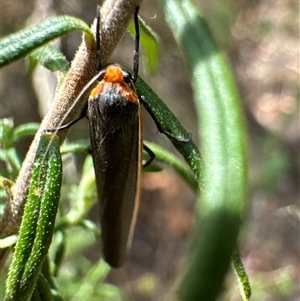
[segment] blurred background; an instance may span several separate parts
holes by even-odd
[[[244,225],[240,234],[240,249],[243,262],[250,278],[253,292],[252,301],[270,301],[299,300],[300,239],[299,224],[300,215],[299,198],[299,59],[299,0],[245,0],[213,1],[195,0],[209,26],[217,43],[229,60],[239,89],[247,123],[249,138],[249,177],[250,181],[249,206]],[[171,170],[167,168],[161,172],[144,174],[143,179],[143,189],[139,214],[132,249],[124,268],[112,271],[105,281],[121,288],[128,300],[165,300],[172,288],[180,267],[180,260],[188,246],[190,233],[193,226],[193,214],[196,197],[186,184]],[[159,67],[154,75],[149,75],[142,61],[140,74],[167,104],[189,132],[193,132],[193,138],[197,141],[197,123],[188,71],[181,53],[174,40],[158,4],[154,1],[144,1],[140,13],[144,20],[160,37],[160,56]],[[55,76],[40,66],[31,72],[27,59],[23,59],[1,69],[0,94],[0,117],[12,117],[16,126],[28,122],[40,122],[54,95],[56,83]],[[28,2],[20,1],[1,1],[1,37],[42,21],[51,16],[65,14],[75,16],[90,24],[95,16],[98,1],[62,0],[37,0]],[[73,238],[67,247],[66,262],[59,274],[58,285],[62,292],[66,283],[84,279],[86,271],[83,267],[92,266],[100,257],[100,246],[93,237],[87,238],[81,228],[68,234]],[[110,61],[127,65],[131,62],[134,41],[127,33],[121,40]],[[145,139],[159,144],[167,149],[176,153],[167,138],[157,132],[155,124],[145,111],[144,118]],[[75,32],[54,43],[71,61],[81,40],[81,33]],[[234,274],[229,270],[221,300],[241,300]],[[73,159],[72,172],[68,172],[64,180],[69,187],[78,183],[85,153]],[[70,141],[88,137],[88,120],[83,120],[73,127],[68,137]],[[17,146],[23,157],[30,144],[30,138]],[[97,210],[92,210],[88,218],[98,223]],[[81,254],[72,254],[72,247],[77,250],[80,243]],[[67,300],[78,300],[70,293]],[[92,297],[86,300],[100,300]],[[72,292],[77,290],[75,283]]]

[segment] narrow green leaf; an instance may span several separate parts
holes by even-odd
[[[7,149],[6,153],[8,162],[9,162],[10,168],[10,173],[13,179],[14,178],[15,178],[19,172],[21,168],[21,160],[19,156],[19,155],[14,147],[10,147],[12,148]]]
[[[65,231],[57,231],[56,234],[56,241],[57,241],[56,245],[56,249],[54,254],[53,267],[53,276],[56,277],[57,277],[60,266],[62,262],[63,256],[65,255],[66,243],[66,236],[64,232]]]
[[[87,36],[91,43],[94,43],[94,36],[91,30],[88,25],[79,19],[73,17],[67,16],[60,16],[56,17],[53,17],[37,25],[33,26],[29,28],[8,36],[4,38],[0,41],[0,68],[10,63],[23,57],[33,50],[47,43],[53,39],[57,38],[75,30],[79,30],[85,32]]]
[[[143,168],[143,172],[147,173],[148,172],[159,172],[163,170],[163,168],[152,162],[151,164],[144,167]],[[146,159],[147,157],[147,154],[145,153],[147,152],[143,151],[143,155],[146,155]],[[143,160],[143,165],[146,162],[144,158]]]
[[[146,65],[148,68],[150,74],[153,74],[156,70],[158,65],[159,53],[159,39],[155,32],[147,25],[143,19],[139,16],[140,39],[141,44],[143,47],[144,52],[146,61]],[[135,38],[135,28],[134,23],[132,20],[128,27],[128,30],[131,35]]]
[[[5,148],[6,149],[11,147],[13,143],[12,142],[12,138],[14,125],[13,120],[12,118],[2,118],[4,119],[0,119],[0,142],[1,148]]]
[[[95,174],[93,166],[92,157],[88,155],[84,163],[81,181],[80,182],[77,188],[78,188],[76,195],[72,198],[71,209],[68,214],[63,216],[59,221],[56,226],[55,230],[57,231],[62,230],[72,225],[76,225],[82,223],[87,214],[90,210],[92,206],[96,203],[97,199],[96,187],[95,182]]]
[[[149,147],[155,154],[155,160],[157,160],[166,164],[172,167],[178,174],[195,192],[197,191],[199,187],[194,175],[192,173],[189,167],[185,164],[177,157],[173,154],[167,151],[156,144],[148,142],[144,142],[148,148]]]
[[[231,256],[234,249],[239,227],[241,223],[247,199],[247,150],[245,126],[239,98],[230,69],[225,59],[216,46],[207,25],[196,8],[191,1],[159,0],[177,42],[181,47],[186,59],[191,75],[195,95],[197,111],[200,123],[199,130],[201,145],[200,149],[204,162],[203,181],[201,187],[201,199],[197,207],[197,221],[191,253],[189,259],[189,269],[179,291],[179,300],[215,300],[229,265]]]
[[[62,156],[64,154],[80,152],[88,152],[90,149],[90,144],[89,140],[83,139],[85,140],[80,140],[66,144],[65,143],[62,147],[61,145],[61,152]]]
[[[238,280],[239,286],[243,300],[243,301],[247,301],[250,299],[251,295],[251,289],[250,282],[244,267],[237,247],[236,248],[232,257],[232,267]]]
[[[56,72],[65,74],[68,70],[70,66],[69,62],[66,58],[63,53],[58,50],[58,49],[51,45],[45,45],[43,46],[38,48],[30,53],[30,57],[35,61],[46,68],[53,72]]]
[[[12,119],[2,119],[0,125],[0,142],[1,146],[0,153],[0,158],[6,163],[6,167],[1,170],[1,174],[11,178],[15,178],[18,174],[21,167],[21,160],[15,148],[15,144],[22,138],[29,135],[33,136],[39,127],[38,123],[30,123],[22,125],[16,128],[14,126]]]
[[[23,124],[17,127],[13,130],[13,143],[15,143],[19,142],[20,139],[30,136],[34,136],[38,130],[40,126],[40,124],[38,123],[25,123],[27,124]]]
[[[53,300],[51,290],[47,281],[43,275],[41,274],[39,274],[36,285],[34,289],[34,293],[33,294],[34,298],[31,298],[31,301],[35,301],[39,300],[44,301],[51,301]]]
[[[189,133],[185,130],[178,120],[174,115],[148,84],[139,77],[136,84],[136,88],[138,95],[141,95],[145,97],[147,101],[158,121],[165,130],[170,133],[174,136],[179,138],[184,139],[189,137]],[[201,157],[197,147],[192,139],[187,142],[180,142],[174,139],[171,139],[171,142],[184,158],[194,173],[199,184],[201,178]]]
[[[89,269],[87,274],[85,275],[85,279],[79,283],[77,292],[76,297],[79,300],[84,300],[84,299],[88,300],[93,299],[93,290],[91,290],[91,287],[98,287],[100,282],[101,288],[103,296],[100,300],[122,300],[120,295],[120,291],[115,289],[112,285],[110,290],[107,295],[104,288],[107,284],[101,284],[108,274],[111,268],[103,259],[98,260],[100,261],[94,263]]]
[[[57,290],[56,284],[53,277],[54,276],[52,272],[52,265],[50,268],[50,263],[49,256],[47,256],[43,263],[41,271],[41,273],[44,277],[48,283],[52,291],[53,294],[55,290],[56,292]],[[57,292],[56,293],[57,295]]]
[[[62,175],[62,166],[61,157],[59,151],[59,144],[58,137],[46,134],[42,135],[35,159],[27,202],[25,206],[23,218],[16,247],[15,250],[6,285],[6,292],[5,301],[12,300],[26,301],[30,298],[40,273],[41,268],[47,254],[52,238],[59,197],[60,197],[60,190]]]

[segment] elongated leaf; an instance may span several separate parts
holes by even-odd
[[[29,28],[8,36],[4,38],[0,41],[0,68],[10,63],[23,57],[33,50],[39,47],[52,40],[68,33],[75,30],[80,30],[86,33],[91,43],[94,41],[94,36],[91,30],[87,24],[80,20],[76,18],[68,16],[60,16],[51,18],[37,25],[33,26]]]
[[[92,157],[88,156],[84,163],[81,181],[80,181],[76,195],[76,198],[73,198],[72,201],[71,209],[68,214],[63,216],[59,221],[56,226],[56,231],[64,229],[72,225],[76,225],[80,223],[84,222],[84,219],[91,208],[96,203],[97,199],[96,187],[95,180],[95,174],[92,161]]]
[[[1,148],[2,148],[6,149],[11,147],[13,144],[12,139],[14,126],[13,119],[11,118],[2,118],[4,119],[0,119],[0,142]]]
[[[42,274],[40,274],[37,281],[36,287],[34,289],[33,296],[34,297],[30,299],[33,301],[41,300],[42,301],[51,301],[53,300],[50,288],[47,282],[47,281]]]
[[[157,160],[166,164],[172,167],[184,180],[196,193],[199,187],[195,177],[192,173],[188,166],[181,161],[176,156],[162,148],[156,144],[148,142],[144,142],[145,145],[151,149],[155,154],[155,160]]]
[[[10,172],[12,176],[15,176],[12,178],[15,178],[19,172],[21,167],[21,160],[15,148],[12,147],[6,150],[7,161],[9,162]]]
[[[53,72],[60,72],[64,74],[68,71],[70,64],[68,60],[66,58],[58,49],[51,45],[45,45],[43,46],[38,48],[32,52],[30,53],[30,57],[35,61],[46,68]]]
[[[244,301],[248,301],[250,299],[251,295],[251,288],[250,284],[249,279],[245,270],[242,262],[241,261],[240,255],[238,250],[237,247],[233,254],[232,259],[232,267],[238,280],[241,293],[242,297]]]
[[[27,203],[25,204],[24,214],[17,243],[15,250],[6,285],[6,292],[5,301],[12,300],[26,301],[30,299],[37,280],[39,276],[41,268],[47,254],[52,238],[60,191],[62,175],[62,166],[61,157],[59,151],[59,143],[58,138],[51,135],[44,134],[41,138],[38,150],[35,159]]]
[[[34,136],[38,130],[40,125],[39,123],[25,123],[27,124],[23,124],[15,128],[13,132],[13,143],[15,143],[19,142],[19,140],[28,136]]]
[[[141,44],[143,47],[144,52],[146,61],[146,65],[148,69],[150,74],[153,74],[156,70],[158,65],[159,51],[159,39],[155,32],[145,23],[143,19],[139,16],[140,39]],[[136,34],[133,20],[129,25],[128,28],[129,33],[135,38],[135,34]]]
[[[39,124],[35,123],[30,123],[18,126],[19,127],[14,128],[14,125],[12,119],[2,119],[0,122],[0,142],[1,146],[0,153],[0,158],[6,163],[6,167],[2,166],[0,173],[4,175],[13,179],[17,177],[18,174],[21,167],[21,159],[15,148],[15,143],[24,137],[29,135],[33,136],[39,127]]]
[[[164,13],[177,41],[185,56],[192,78],[198,116],[200,121],[199,132],[201,144],[200,150],[204,160],[204,168],[201,198],[197,210],[197,227],[195,233],[192,251],[189,258],[189,269],[179,292],[180,300],[215,300],[226,272],[228,268],[242,218],[247,198],[247,149],[245,127],[240,103],[231,72],[226,61],[215,45],[208,28],[198,10],[191,1],[160,0]]]
[[[189,134],[183,127],[178,120],[174,115],[148,84],[139,77],[136,84],[136,88],[138,95],[144,96],[148,104],[151,109],[164,130],[170,133],[174,136],[180,139],[184,139],[189,138]],[[195,175],[198,182],[200,182],[201,176],[201,159],[200,154],[197,147],[191,138],[188,142],[181,142],[172,138],[171,140],[172,143],[175,147],[182,155],[191,168]]]
[[[74,142],[69,143],[62,146],[61,147],[61,152],[62,156],[64,154],[71,153],[84,152],[88,153],[90,149],[90,141],[86,139],[81,139],[83,140],[78,140]]]

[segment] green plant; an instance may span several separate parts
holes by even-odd
[[[171,141],[191,168],[193,175],[185,164],[157,146],[151,146],[156,149],[158,159],[173,166],[195,191],[200,190],[201,194],[196,209],[196,225],[190,252],[186,258],[185,268],[178,290],[178,300],[214,300],[217,296],[236,247],[237,236],[240,228],[247,199],[247,145],[245,128],[237,91],[229,68],[225,59],[214,43],[206,24],[195,6],[189,1],[160,0],[161,6],[178,44],[182,48],[191,76],[197,111],[200,120],[199,129],[201,158],[196,145],[192,140],[183,144],[173,140]],[[45,222],[54,225],[57,202],[50,202],[48,194],[35,192],[48,191],[49,183],[43,179],[43,174],[52,173],[60,176],[60,163],[56,167],[48,164],[49,160],[59,161],[58,146],[64,139],[67,131],[58,131],[55,136],[42,135],[44,128],[57,128],[63,123],[67,123],[79,115],[85,100],[73,102],[75,98],[94,74],[95,48],[94,36],[90,28],[80,20],[70,17],[55,17],[35,27],[8,37],[1,41],[0,65],[3,66],[30,53],[33,59],[59,75],[59,85],[53,105],[43,121],[16,182],[13,187],[0,222],[0,237],[6,237],[17,233],[21,222],[22,209],[26,201],[25,212],[13,261],[7,283],[6,300],[13,300],[17,297],[26,300],[42,298],[44,300],[59,299],[53,280],[60,266],[65,247],[65,233],[73,228],[78,226],[91,234],[91,240],[99,235],[96,226],[85,218],[95,199],[94,176],[90,161],[85,162],[81,183],[73,191],[73,196],[68,214],[57,219],[55,229],[48,230],[56,232],[56,243],[53,252],[53,268],[49,267],[46,249],[41,253],[38,227],[40,223],[35,218],[27,227],[26,223],[38,211],[38,218],[52,218]],[[173,114],[147,84],[139,78],[136,85],[137,93],[145,96],[157,118],[167,131],[176,136],[186,137],[187,133]],[[59,51],[43,44],[73,30],[80,30],[84,32],[83,42],[69,70],[69,63]],[[2,121],[2,153],[6,160],[8,172],[4,176],[9,178],[16,174],[20,165],[14,150],[14,142],[22,137],[9,121]],[[76,278],[73,283],[80,284],[82,294],[100,279],[104,278],[110,269],[101,259],[95,266],[85,263],[88,270],[87,281],[81,282]],[[105,37],[101,42],[103,46],[102,61],[106,61],[123,32],[121,30]],[[121,298],[121,291],[110,285],[103,284],[96,292],[96,297],[116,300]],[[110,11],[115,15],[114,22],[119,22],[120,12],[126,16],[122,20],[126,26],[132,15],[136,2],[130,1],[130,8],[121,6],[127,1],[118,1],[121,9]],[[243,286],[244,300],[249,299],[250,289],[241,264],[235,259],[235,267]],[[147,33],[144,29],[142,36],[154,49],[147,54],[151,71],[157,60],[157,52],[151,34],[147,39]],[[86,142],[81,142],[60,150],[64,152],[71,152],[87,150]],[[61,177],[56,177],[54,181],[53,200],[59,200]],[[35,196],[31,203],[22,183],[31,181],[29,195]],[[43,204],[50,206],[51,214],[43,215]],[[17,214],[11,215],[8,208],[12,205],[17,207]],[[3,186],[10,192],[9,181],[2,179]],[[23,254],[24,249],[21,244],[24,236],[25,232],[25,244],[29,249]],[[71,80],[75,83],[71,90],[67,83]],[[24,266],[39,262],[39,266]],[[36,229],[32,233],[25,227]],[[38,252],[32,254],[36,245]],[[40,174],[40,165],[44,168]]]

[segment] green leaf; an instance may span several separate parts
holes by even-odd
[[[53,267],[53,276],[57,277],[58,273],[58,271],[62,263],[63,256],[65,255],[66,243],[66,236],[64,232],[65,231],[57,231],[56,234],[56,241],[57,239],[56,249],[54,254]]]
[[[2,119],[0,123],[0,144],[1,142],[0,156],[1,160],[5,162],[6,166],[3,168],[2,166],[1,174],[13,179],[15,179],[17,176],[21,167],[21,160],[16,150],[15,145],[18,141],[24,137],[31,135],[33,136],[39,128],[39,124],[35,123],[30,123],[22,125],[16,128],[14,126],[12,119]]]
[[[78,284],[78,288],[77,292],[76,297],[79,300],[87,300],[91,299],[94,294],[95,289],[100,290],[106,295],[105,292],[104,287],[107,285],[102,283],[105,278],[106,278],[108,274],[111,269],[109,265],[102,259],[101,259],[97,262],[93,263],[88,270],[87,274],[85,275],[85,279]],[[98,298],[101,300],[120,300],[120,298],[109,298],[108,296],[104,296],[104,298]],[[119,291],[115,289],[114,291],[112,286],[111,292],[114,294],[118,293],[117,297],[119,295],[120,295]]]
[[[138,95],[144,96],[149,106],[156,117],[158,122],[161,124],[162,128],[174,136],[180,139],[185,139],[189,137],[189,134],[170,110],[152,89],[148,84],[139,77],[136,83],[136,88]],[[179,151],[193,171],[199,184],[201,177],[201,157],[197,147],[191,138],[188,142],[181,142],[172,138],[171,141],[172,143],[178,151]]]
[[[138,19],[139,19],[140,39],[141,44],[143,47],[144,52],[146,61],[146,65],[148,68],[149,73],[152,74],[156,71],[158,65],[159,53],[159,39],[155,32],[145,23],[143,19],[139,16]],[[135,38],[136,33],[135,30],[134,22],[132,20],[128,27],[128,30],[131,35]]]
[[[13,132],[13,143],[15,143],[19,142],[22,138],[30,136],[34,136],[38,130],[40,126],[40,124],[38,123],[25,123],[27,124],[23,124],[15,128]]]
[[[29,28],[8,36],[4,38],[0,41],[0,68],[27,55],[28,53],[37,48],[52,40],[75,30],[79,30],[85,32],[88,39],[90,43],[94,43],[94,37],[93,33],[86,23],[76,18],[68,16],[61,16],[57,17],[53,17],[37,25],[33,26]]]
[[[12,147],[6,150],[6,156],[7,162],[9,165],[9,172],[12,178],[15,178],[19,172],[21,168],[21,164],[22,164],[19,156],[15,148],[13,147]]]
[[[60,72],[64,74],[69,70],[70,64],[69,62],[63,54],[63,53],[58,50],[58,49],[51,45],[45,45],[43,46],[38,48],[32,52],[30,53],[30,57],[35,61],[46,68],[53,72]]]
[[[90,148],[90,144],[89,140],[84,139],[82,140],[77,140],[77,141],[66,144],[64,144],[61,148],[61,152],[62,156],[64,154],[82,152],[89,152]]]
[[[250,284],[249,279],[245,270],[239,254],[238,248],[236,248],[233,254],[232,259],[232,267],[234,271],[238,281],[242,297],[244,301],[248,301],[250,299],[251,295],[251,288]]]
[[[2,118],[4,119],[0,119],[0,142],[1,148],[5,148],[6,149],[12,146],[12,140],[14,124],[12,118]]]
[[[49,256],[47,256],[44,261],[42,266],[41,273],[46,280],[48,284],[51,289],[51,290],[53,297],[58,295],[56,284],[56,283],[53,276],[52,275],[52,265],[50,268],[50,263]],[[53,301],[57,299],[53,298]]]
[[[60,195],[60,191],[62,176],[62,164],[59,149],[59,141],[58,137],[51,135],[45,134],[42,135],[33,166],[32,177],[29,190],[28,199],[26,203],[18,240],[16,246],[6,285],[6,292],[5,301],[12,300],[17,300],[22,301],[29,300],[32,294],[41,270],[44,259],[45,260],[52,238],[56,214]]]
[[[40,274],[37,280],[36,286],[35,286],[33,294],[33,298],[31,298],[31,301],[41,300],[42,301],[51,301],[53,300],[50,288],[48,283],[44,276],[41,274]]]
[[[72,225],[76,225],[82,223],[87,214],[90,210],[92,206],[96,203],[97,199],[95,179],[95,174],[93,166],[92,157],[88,155],[84,163],[82,177],[75,195],[73,196],[71,205],[71,209],[68,214],[63,216],[59,221],[56,226],[56,231],[64,229]]]
[[[199,135],[201,143],[200,149],[204,163],[203,179],[201,187],[201,198],[197,207],[197,221],[191,253],[188,260],[188,271],[179,291],[179,300],[215,300],[220,288],[229,265],[231,256],[235,246],[236,240],[247,200],[247,148],[245,126],[240,101],[230,69],[225,59],[216,46],[206,23],[201,16],[198,10],[191,1],[159,0],[177,42],[183,51],[191,76],[199,122]]]
[[[166,164],[172,167],[178,174],[195,192],[197,191],[199,187],[194,175],[192,173],[189,167],[185,164],[177,157],[171,153],[162,148],[156,144],[148,142],[144,142],[146,146],[150,148],[155,154],[155,160],[157,160]]]

